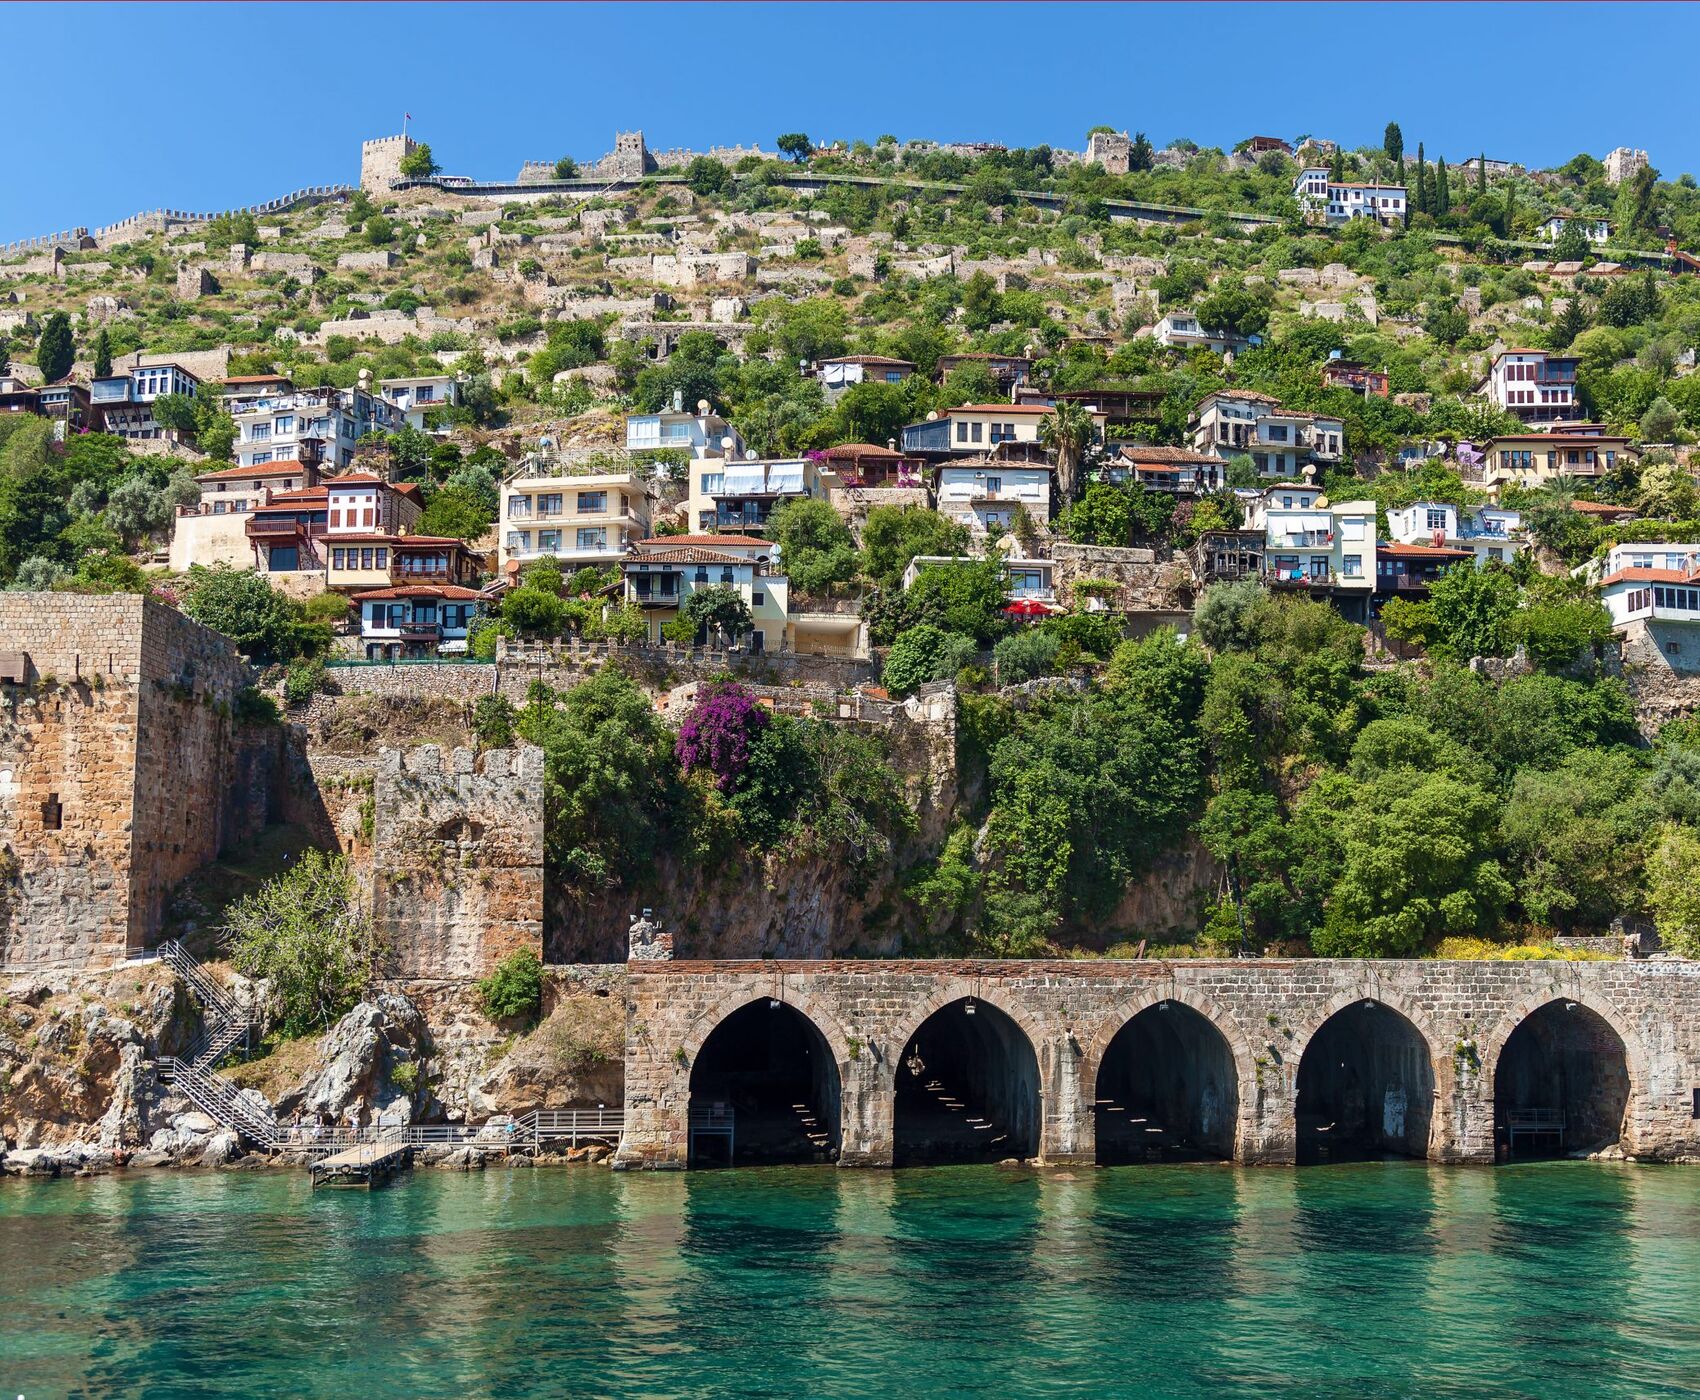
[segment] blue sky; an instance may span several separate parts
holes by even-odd
[[[509,180],[525,158],[595,157],[611,147],[614,130],[641,126],[653,147],[762,142],[799,128],[818,138],[982,139],[1079,148],[1093,123],[1227,147],[1250,133],[1326,135],[1353,145],[1378,143],[1387,120],[1400,121],[1408,148],[1458,161],[1478,152],[1540,166],[1622,145],[1645,147],[1666,177],[1700,169],[1700,124],[1693,120],[1692,56],[1700,50],[1700,6],[1552,4],[1027,5],[1023,4],[450,5],[6,5],[8,109],[29,119],[14,129],[0,186],[0,241],[110,221],[155,206],[213,210],[264,200],[305,185],[357,179],[359,140],[398,131],[404,110],[449,173]]]

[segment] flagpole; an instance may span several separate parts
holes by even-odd
[[[407,124],[411,114],[404,113],[404,123],[403,127],[404,147],[407,134]]]

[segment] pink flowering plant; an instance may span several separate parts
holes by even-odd
[[[735,789],[748,764],[752,748],[771,720],[751,690],[735,681],[725,680],[705,683],[682,724],[675,747],[675,755],[686,772],[703,767],[713,774],[717,790],[728,795]]]

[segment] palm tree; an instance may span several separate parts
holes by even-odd
[[[1094,437],[1093,417],[1082,404],[1068,400],[1059,400],[1039,425],[1039,441],[1052,455],[1056,468],[1059,495],[1064,505],[1072,502],[1078,494],[1079,469],[1084,456]]]

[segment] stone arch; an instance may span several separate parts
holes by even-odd
[[[1624,1046],[1626,1063],[1631,1082],[1631,1098],[1645,1092],[1649,1081],[1649,1059],[1638,1034],[1614,1003],[1603,996],[1574,986],[1568,989],[1551,984],[1522,998],[1496,1022],[1492,1030],[1479,1042],[1480,1077],[1484,1093],[1491,1099],[1495,1088],[1496,1071],[1500,1056],[1514,1031],[1539,1009],[1555,1002],[1572,1001],[1597,1015],[1615,1031]]]
[[[1442,1069],[1436,1059],[1437,1034],[1430,1020],[1396,998],[1383,996],[1373,981],[1362,990],[1336,993],[1311,1019],[1303,1039],[1295,1038],[1292,1054],[1296,1147],[1299,1160],[1339,1160],[1360,1155],[1392,1154],[1423,1158],[1434,1155]],[[1336,1049],[1334,1037],[1350,1035],[1355,1030],[1366,1039],[1351,1047]],[[1391,1022],[1375,1017],[1377,1011],[1396,1018]],[[1332,1063],[1335,1052],[1347,1056]]]
[[[1199,1014],[1212,1024],[1228,1044],[1239,1081],[1239,1100],[1242,1117],[1255,1107],[1256,1073],[1255,1055],[1249,1039],[1236,1019],[1210,999],[1195,991],[1172,986],[1148,988],[1118,1003],[1100,1022],[1081,1059],[1081,1092],[1088,1103],[1095,1094],[1103,1058],[1117,1035],[1136,1016],[1163,1001],[1176,1002]]]
[[[686,1164],[701,1162],[826,1161],[835,1160],[842,1145],[845,1097],[850,1061],[847,1040],[839,1023],[812,996],[788,994],[782,984],[768,989],[747,984],[696,1018],[680,1047],[684,1051],[678,1070],[687,1131]],[[731,1132],[698,1130],[730,1118]]]
[[[1578,1008],[1616,1037],[1622,1082],[1613,1086],[1614,1067],[1584,1052],[1587,1093],[1572,1096],[1566,1080],[1576,1062],[1559,1047],[1548,1046],[1554,1062],[1564,1063],[1558,1082],[1558,1102],[1544,1102],[1551,1094],[1540,1095],[1540,1101],[1522,1104],[1522,1109],[1558,1109],[1564,1117],[1564,1133],[1550,1138],[1537,1131],[1524,1139],[1524,1151],[1563,1150],[1622,1144],[1628,1151],[1634,1151],[1634,1106],[1649,1087],[1647,1056],[1638,1036],[1617,1007],[1606,997],[1551,985],[1522,998],[1496,1024],[1483,1041],[1479,1052],[1481,1093],[1493,1127],[1496,1160],[1503,1150],[1513,1155],[1511,1142],[1501,1133],[1514,1106],[1507,1094],[1502,1094],[1502,1070],[1519,1031],[1527,1027],[1537,1035],[1536,1023],[1554,1008]],[[1521,1077],[1529,1073],[1526,1051]]]
[[[1165,1004],[1174,1004],[1190,1012],[1221,1039],[1233,1077],[1233,1121],[1222,1156],[1234,1157],[1246,1139],[1256,1115],[1257,1095],[1257,1064],[1250,1042],[1237,1020],[1203,994],[1166,984],[1146,988],[1121,1002],[1102,1020],[1080,1059],[1081,1100],[1092,1112],[1101,1096],[1100,1081],[1106,1058],[1119,1037],[1140,1017]],[[1096,1135],[1100,1162],[1111,1160],[1103,1154],[1112,1150],[1106,1140]]]
[[[997,993],[987,996],[979,979],[952,978],[940,984],[905,1017],[902,1036],[894,1036],[884,1058],[891,1088],[891,1139],[894,1163],[982,1160],[989,1151],[1002,1156],[1042,1156],[1046,1150],[1047,1116],[1053,1097],[1054,1056],[1037,1018],[1017,1001]],[[966,1003],[978,1012],[975,1018],[951,1013]],[[912,1045],[919,1059],[908,1059]]]

